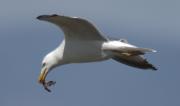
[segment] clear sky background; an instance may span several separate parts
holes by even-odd
[[[0,72],[0,106],[180,106],[180,72],[179,68],[180,64],[179,60],[180,50],[180,5],[180,0],[96,0],[15,0],[0,0],[0,6],[0,64],[1,68]],[[72,16],[82,17],[87,19],[94,23],[104,36],[109,36],[117,38],[126,38],[131,43],[141,47],[147,47],[156,49],[159,52],[145,55],[149,61],[158,67],[159,71],[142,70],[123,65],[112,60],[94,63],[76,64],[65,65],[58,68],[51,72],[48,76],[48,80],[54,80],[58,83],[52,88],[52,93],[47,93],[37,81],[40,71],[42,58],[49,52],[59,45],[63,38],[63,33],[55,26],[51,24],[43,22],[37,20],[36,17],[45,14],[58,14]]]

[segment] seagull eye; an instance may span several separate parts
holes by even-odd
[[[45,63],[43,63],[42,66],[43,67],[47,64]]]

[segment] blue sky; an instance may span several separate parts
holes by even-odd
[[[0,45],[1,51],[0,60],[1,68],[0,81],[1,85],[0,96],[0,106],[33,106],[31,105],[39,106],[59,105],[64,106],[146,106],[180,106],[180,83],[179,85],[180,77],[179,65],[180,43],[180,27],[179,0],[94,0],[42,0],[44,1],[31,0],[27,1],[23,0],[1,0],[0,5]],[[58,68],[48,75],[48,79],[57,81],[56,85],[52,89],[52,93],[47,93],[37,81],[40,71],[42,57],[59,45],[63,38],[63,33],[54,25],[36,20],[37,16],[45,14],[55,14],[53,13],[71,16],[83,17],[94,23],[104,36],[109,36],[117,38],[126,38],[131,43],[141,47],[147,47],[156,49],[159,52],[145,55],[149,61],[157,66],[160,69],[156,72],[148,70],[142,70],[129,67],[111,60],[95,63],[75,64],[65,65]]]

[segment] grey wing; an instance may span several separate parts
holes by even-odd
[[[67,40],[69,39],[74,40],[78,39],[77,40],[81,39],[79,40],[91,40],[106,41],[106,37],[105,39],[96,28],[89,22],[87,20],[75,17],[62,16],[58,15],[42,15],[38,17],[37,18],[37,19],[47,21],[51,23],[55,24],[61,28],[65,35],[65,39]]]
[[[146,60],[143,56],[139,55],[133,56],[129,56],[121,54],[115,54],[117,55],[113,55],[115,56],[111,58],[113,59],[124,64],[134,67],[144,69],[148,69],[157,70],[157,68],[155,67]]]

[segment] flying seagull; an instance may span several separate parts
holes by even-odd
[[[44,58],[42,62],[42,69],[40,73],[38,81],[48,92],[52,92],[49,88],[50,86],[55,84],[55,82],[53,81],[46,81],[46,77],[49,72],[54,68],[61,65],[73,63],[77,63],[92,62],[105,60],[109,59],[113,59],[121,63],[138,68],[145,69],[147,69],[158,70],[144,58],[143,55],[148,52],[156,52],[155,50],[147,48],[141,48],[133,45],[127,42],[127,40],[123,39],[117,40],[113,40],[106,38],[103,36],[101,34],[95,27],[95,26],[88,21],[82,18],[65,16],[53,14],[54,15],[42,15],[37,17],[37,19],[49,22],[54,24],[61,28],[64,34],[64,39],[58,47],[54,50],[47,54]]]

